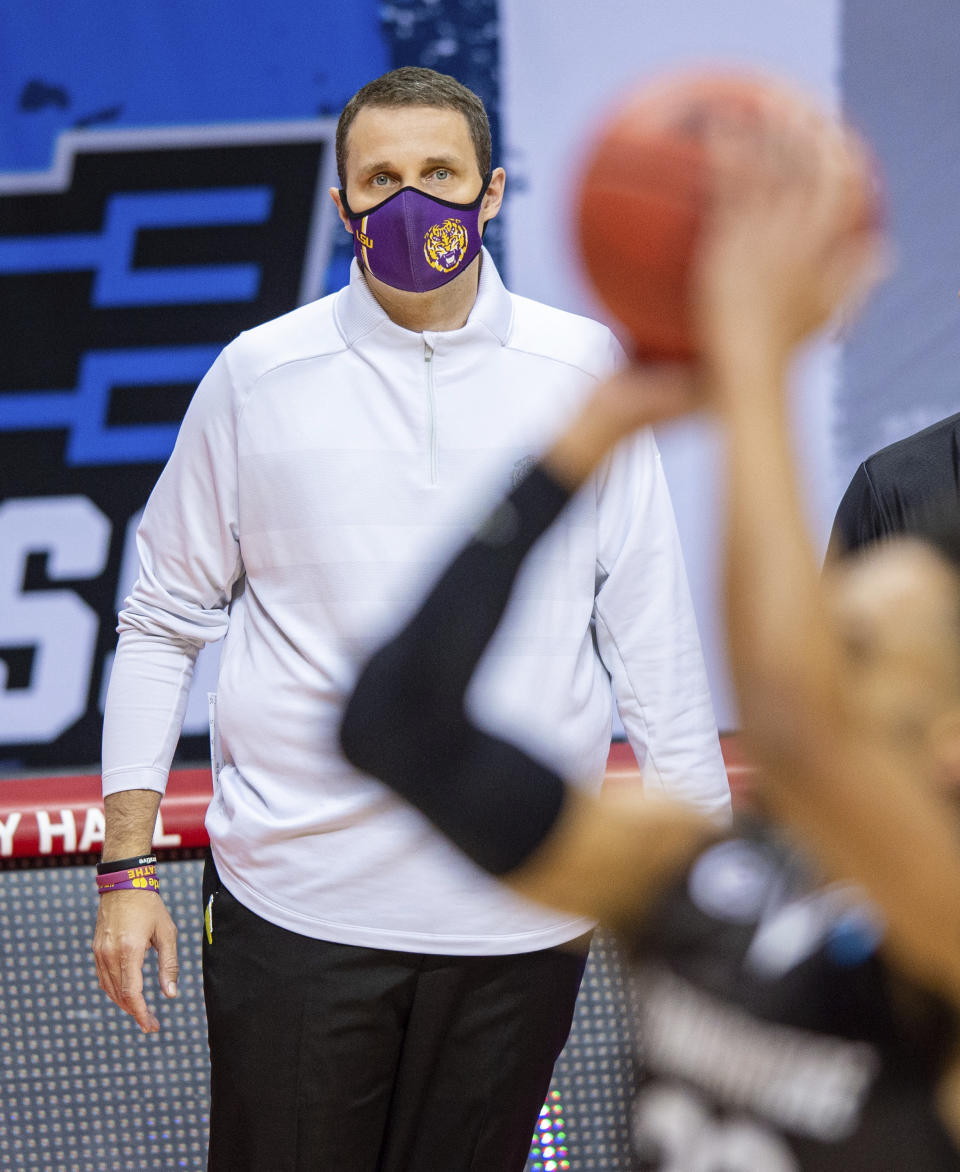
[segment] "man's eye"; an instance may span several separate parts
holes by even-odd
[[[450,177],[450,173],[447,169],[439,168],[434,173],[434,178],[441,180],[445,180]]]
[[[385,186],[389,184],[390,180],[388,176],[382,173],[375,176],[372,181],[374,185],[381,186]]]

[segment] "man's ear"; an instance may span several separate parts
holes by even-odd
[[[352,235],[353,231],[349,218],[344,209],[339,189],[335,187],[329,187],[329,193],[336,207],[339,218],[341,222],[348,232]]]
[[[490,181],[487,186],[480,208],[480,219],[481,225],[492,219],[498,214],[502,204],[505,186],[505,172],[502,167],[498,167],[492,172]]]

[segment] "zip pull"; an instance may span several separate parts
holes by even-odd
[[[428,476],[430,485],[437,485],[439,477],[439,460],[436,409],[436,398],[432,365],[434,350],[424,338],[424,352],[426,395],[428,439]]]

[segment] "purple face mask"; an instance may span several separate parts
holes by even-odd
[[[353,229],[355,254],[359,263],[381,281],[394,288],[411,292],[426,292],[439,288],[461,273],[479,253],[482,241],[479,219],[480,207],[491,177],[489,173],[484,179],[479,196],[471,203],[459,204],[435,198],[413,187],[404,187],[374,207],[357,215],[349,207],[344,189],[340,191],[343,206]]]

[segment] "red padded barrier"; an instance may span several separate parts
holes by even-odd
[[[103,836],[103,812],[99,776],[91,773],[0,778],[0,858],[39,858],[99,854]],[[212,790],[210,769],[206,767],[172,770],[161,806],[154,841],[155,850],[170,850],[203,847],[208,843],[203,821]],[[632,748],[622,741],[611,744],[607,776],[611,781],[626,782],[640,779]],[[723,737],[722,744],[734,801],[744,797],[750,772],[738,752],[734,737]]]

